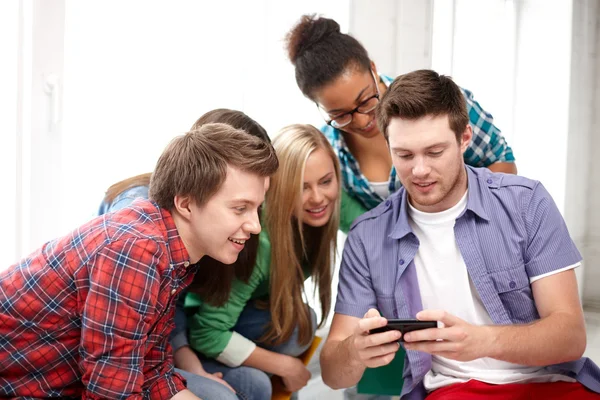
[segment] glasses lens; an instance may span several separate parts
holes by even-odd
[[[352,120],[352,115],[350,114],[346,114],[342,116],[331,120],[331,125],[335,127],[336,128],[340,128],[345,126],[349,124]]]
[[[358,112],[365,114],[368,113],[372,111],[376,108],[379,101],[377,97],[372,97],[358,107]]]

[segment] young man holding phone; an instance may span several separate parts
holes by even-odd
[[[402,399],[475,398],[532,398],[600,398],[600,369],[589,359],[581,358],[586,346],[586,334],[574,270],[582,260],[551,197],[540,183],[518,176],[493,173],[485,169],[465,166],[462,154],[472,135],[460,90],[452,80],[429,70],[420,70],[398,77],[383,97],[376,112],[379,126],[388,141],[394,165],[404,187],[378,207],[358,218],[351,229],[344,249],[335,314],[329,336],[321,354],[322,377],[329,386],[337,388],[352,386],[359,381],[367,367],[376,367],[390,363],[399,347],[401,333],[394,329],[379,333],[372,332],[388,324],[386,318],[440,322],[440,327],[412,331],[403,336],[406,355],[404,371],[398,371],[398,379],[404,379]]]

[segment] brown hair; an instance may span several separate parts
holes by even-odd
[[[265,129],[257,122],[244,113],[240,111],[222,108],[209,111],[202,115],[193,125],[190,130],[196,130],[208,123],[222,123],[227,124],[237,129],[240,129],[245,131],[251,135],[263,140],[268,143],[272,143]]]
[[[108,204],[112,203],[117,196],[123,192],[131,188],[139,186],[149,186],[151,175],[151,173],[146,173],[125,179],[110,186],[105,193],[104,202]]]
[[[311,153],[319,148],[325,150],[332,160],[338,185],[341,185],[339,163],[331,146],[322,133],[313,126],[296,124],[283,128],[272,142],[280,159],[281,166],[271,181],[271,186],[266,196],[266,207],[265,228],[271,239],[270,287],[269,306],[271,314],[271,321],[261,341],[278,344],[288,340],[297,325],[299,330],[299,344],[307,344],[312,337],[313,329],[309,312],[303,300],[304,277],[303,266],[308,266],[312,278],[318,288],[322,313],[321,326],[326,319],[330,310],[332,273],[336,248],[336,240],[339,223],[340,197],[334,205],[334,212],[325,226],[317,228],[303,225],[295,216],[301,202],[304,172],[307,160]]]
[[[376,116],[379,129],[388,140],[387,129],[392,118],[397,117],[409,120],[414,120],[429,116],[435,116],[448,115],[450,127],[455,134],[457,141],[461,142],[462,135],[469,121],[464,97],[460,89],[450,77],[439,74],[432,70],[418,70],[400,76],[395,79],[383,96],[376,110]]]
[[[244,248],[239,254],[237,261],[230,265],[226,265],[208,256],[203,257],[199,262],[199,269],[193,281],[189,287],[190,292],[194,292],[201,296],[205,303],[215,306],[221,306],[228,300],[232,282],[236,278],[247,283],[252,273],[256,260],[259,242],[258,235],[251,235]],[[266,131],[259,123],[240,111],[222,108],[209,111],[201,116],[194,124],[190,130],[196,130],[208,123],[225,123],[237,129],[242,129],[251,135],[262,140],[270,146],[270,139]],[[110,205],[117,195],[130,188],[138,186],[149,186],[151,173],[146,173],[117,182],[107,190],[104,201]]]
[[[350,68],[357,68],[362,71],[369,71],[371,67],[371,62],[366,49],[353,37],[347,34],[341,33],[339,24],[335,20],[310,14],[302,16],[300,20],[288,33],[286,37],[286,42],[289,59],[295,67],[295,75],[298,86],[304,95],[314,101],[315,91],[332,82]]]

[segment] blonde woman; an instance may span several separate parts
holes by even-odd
[[[332,273],[340,215],[340,170],[335,154],[324,136],[311,125],[293,125],[283,129],[273,141],[280,163],[279,171],[272,177],[263,212],[263,229],[259,236],[259,246],[256,264],[248,283],[237,280],[233,282],[229,299],[225,305],[217,307],[204,303],[198,295],[187,294],[186,310],[195,309],[189,320],[189,344],[199,354],[206,372],[224,372],[239,366],[247,366],[281,377],[289,392],[297,391],[306,385],[310,377],[309,372],[297,356],[306,350],[312,342],[317,325],[315,313],[305,302],[304,281],[311,278],[318,289],[323,324],[330,310]],[[350,202],[346,213],[357,213]],[[271,392],[263,394],[265,399],[271,398]]]

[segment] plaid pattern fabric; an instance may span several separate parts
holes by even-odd
[[[482,109],[479,103],[475,101],[471,92],[460,88],[465,98],[470,121],[473,131],[473,138],[464,154],[464,159],[466,164],[477,167],[486,167],[497,162],[515,162],[512,150],[507,144],[499,129],[494,125],[492,115]],[[362,173],[357,161],[351,153],[340,130],[334,128],[328,125],[324,125],[321,130],[328,139],[340,161],[343,187],[349,194],[357,199],[368,209],[372,209],[385,200],[372,189],[367,179]],[[400,188],[401,184],[397,177],[395,169],[392,167],[389,180],[389,189],[392,194]],[[394,79],[380,74],[380,79],[388,87]]]
[[[96,218],[65,237],[52,241],[0,274],[0,397],[39,398],[53,397],[95,399],[168,399],[185,388],[184,380],[174,370],[168,336],[173,327],[175,302],[178,295],[192,280],[196,267],[189,264],[189,257],[169,212],[146,200],[135,202],[132,207]]]

